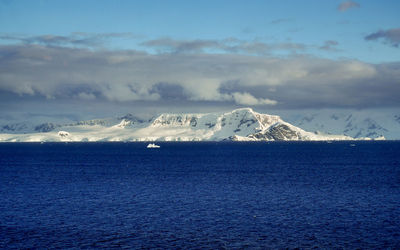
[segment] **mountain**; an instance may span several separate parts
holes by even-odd
[[[150,120],[140,119],[130,114],[123,117],[91,120],[65,124],[43,123],[35,126],[7,125],[1,127],[0,141],[5,142],[50,141],[221,141],[225,140],[238,141],[287,141],[330,140],[350,140],[354,138],[347,136],[308,132],[302,129],[282,120],[279,116],[258,113],[249,108],[243,108],[224,113],[190,114],[162,114]]]
[[[387,139],[396,140],[400,140],[400,112],[397,110],[321,110],[317,111],[312,111],[304,114],[300,113],[282,114],[289,123],[302,128],[308,131],[320,131],[324,133],[343,134],[355,138],[361,138],[366,137],[375,138],[384,136]]]

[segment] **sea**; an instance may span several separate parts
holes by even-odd
[[[95,248],[158,249],[304,249],[316,248],[329,249],[400,249],[400,141],[343,141],[334,142],[159,142],[160,148],[147,149],[145,143],[102,142],[90,143],[0,143],[0,249],[91,249]]]

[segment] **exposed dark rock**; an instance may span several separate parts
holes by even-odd
[[[86,125],[93,126],[98,125],[105,126],[106,124],[106,122],[104,120],[100,119],[93,119],[95,120],[80,121],[75,124],[71,124],[70,126],[79,125]]]
[[[284,140],[291,140],[302,139],[300,135],[295,131],[291,130],[288,126],[283,124],[279,124],[270,128],[270,129],[264,132],[254,133],[256,134],[249,135],[249,138],[252,138],[260,140],[277,140],[275,141]]]
[[[395,118],[396,122],[400,123],[400,115],[395,115]]]
[[[375,132],[371,132],[367,134],[366,137],[374,138],[378,137],[378,134]]]
[[[211,128],[215,126],[217,124],[211,123],[206,123],[205,125],[209,128]]]
[[[11,124],[5,125],[1,127],[1,131],[9,131],[11,132],[24,130],[28,128],[26,124],[23,124],[17,123],[15,124]]]
[[[346,124],[346,128],[351,128],[353,126],[351,121]]]
[[[196,127],[197,125],[197,121],[198,123],[197,118],[193,117],[192,117],[190,121],[190,125],[193,127]]]
[[[143,123],[144,121],[131,114],[128,114],[124,116],[119,118],[121,120],[131,121],[132,125],[134,123]]]
[[[58,126],[52,123],[45,123],[38,125],[33,129],[37,132],[49,132],[53,130],[57,127],[58,127]]]
[[[238,127],[240,127],[244,124],[247,124],[247,128],[248,127],[257,122],[258,121],[254,119],[250,119],[244,120],[246,119],[241,119],[239,123]]]

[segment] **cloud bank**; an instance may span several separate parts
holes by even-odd
[[[32,36],[22,35],[14,35],[6,34],[0,35],[0,40],[11,41],[15,41],[20,42],[27,45],[32,45],[34,44],[46,46],[60,46],[83,47],[98,47],[104,45],[107,41],[111,39],[122,38],[133,38],[137,37],[130,33],[100,33],[102,34],[79,32],[75,32],[67,36],[57,35],[49,35],[51,34],[43,35]]]
[[[228,38],[220,40],[203,40],[199,39],[195,40],[177,40],[167,37],[146,41],[141,44],[142,46],[155,49],[160,53],[175,53],[173,54],[192,53],[221,52],[228,53],[238,53],[254,55],[266,55],[276,51],[288,51],[292,52],[303,51],[307,48],[307,45],[299,43],[284,42],[280,43],[267,43],[255,40],[253,41],[247,41],[234,38]]]
[[[12,93],[26,98],[43,97],[54,100],[94,100],[108,102],[142,102],[161,103],[170,101],[180,105],[185,103],[204,102],[229,103],[246,106],[267,105],[279,108],[294,108],[345,107],[358,108],[369,107],[400,106],[400,64],[383,64],[375,65],[353,60],[338,61],[305,56],[294,56],[286,58],[232,54],[207,54],[195,51],[204,46],[202,41],[197,44],[185,45],[192,53],[178,53],[150,54],[134,50],[118,51],[102,50],[96,51],[80,48],[53,47],[38,45],[16,45],[0,46],[0,93]],[[174,48],[183,46],[173,44]]]

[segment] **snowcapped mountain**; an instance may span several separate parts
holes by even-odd
[[[309,112],[305,114],[298,113],[284,114],[283,115],[287,121],[294,125],[309,131],[320,131],[324,133],[343,134],[355,138],[369,137],[371,138],[384,137],[387,139],[396,140],[400,140],[400,112],[397,110],[354,110],[350,111],[342,110],[321,110],[323,111]]]
[[[309,132],[284,121],[278,116],[258,113],[249,108],[243,108],[224,113],[190,114],[164,114],[149,120],[140,119],[130,114],[119,118],[100,119],[63,124],[45,123],[33,126],[14,125],[16,126],[7,125],[1,127],[0,141],[6,142],[29,141],[220,141],[224,140],[243,141],[319,140],[350,140],[354,138],[343,135],[334,135]]]

